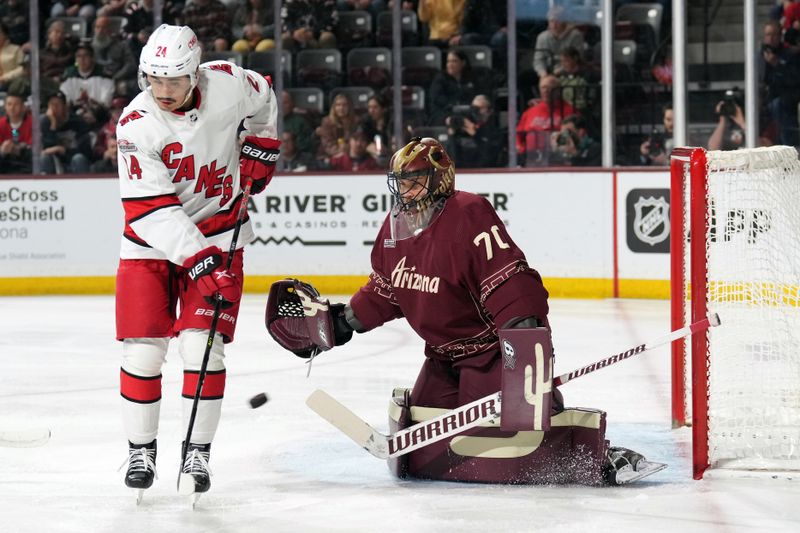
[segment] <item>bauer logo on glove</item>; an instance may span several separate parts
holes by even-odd
[[[242,148],[241,153],[250,158],[260,160],[266,163],[276,163],[279,157],[279,152],[272,150],[261,150],[245,143]]]
[[[223,258],[221,250],[214,245],[201,251],[184,261],[183,265],[187,270],[187,274],[190,280],[196,283],[196,287],[205,300],[210,303],[215,303],[218,294],[222,299],[221,307],[226,309],[230,307],[241,298],[241,286],[235,274],[225,268],[223,264]]]

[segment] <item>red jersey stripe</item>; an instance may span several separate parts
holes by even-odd
[[[174,193],[152,197],[130,198],[123,198],[122,201],[125,214],[126,223],[129,224],[146,216],[154,211],[168,207],[177,206],[181,208],[182,204],[176,195]]]

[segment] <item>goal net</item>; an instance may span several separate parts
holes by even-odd
[[[727,152],[682,148],[674,150],[671,160],[671,295],[673,330],[704,317],[709,312],[719,313],[722,326],[673,344],[673,426],[692,424],[694,477],[699,480],[708,467],[753,470],[800,470],[800,164],[795,148],[779,146]]]

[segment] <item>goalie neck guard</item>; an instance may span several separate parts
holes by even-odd
[[[390,168],[387,179],[388,188],[394,199],[391,215],[392,240],[401,240],[415,236],[431,225],[443,209],[446,199],[453,194],[455,166],[442,145],[436,139],[415,137],[406,145],[395,153],[390,162]]]

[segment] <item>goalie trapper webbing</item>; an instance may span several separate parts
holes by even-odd
[[[266,309],[265,324],[272,338],[286,349],[301,357],[311,357],[320,351],[325,351],[332,347],[334,338],[329,319],[329,304],[327,300],[321,300],[319,292],[312,286],[296,279],[286,279],[273,283],[269,292]]]

